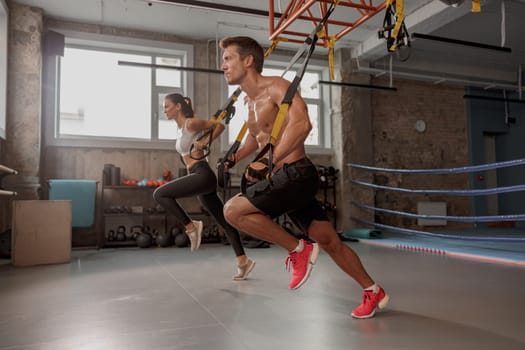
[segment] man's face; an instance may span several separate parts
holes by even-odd
[[[245,74],[245,65],[244,63],[245,59],[241,59],[239,54],[235,45],[232,45],[224,49],[223,56],[223,63],[221,68],[224,72],[224,76],[228,84],[233,85],[239,84]]]

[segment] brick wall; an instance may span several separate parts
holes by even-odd
[[[395,82],[398,92],[374,90],[372,94],[372,106],[374,161],[375,166],[385,168],[424,169],[461,167],[468,165],[468,151],[467,120],[463,87],[439,85],[430,83],[400,80]],[[417,213],[417,201],[446,201],[448,215],[471,215],[471,205],[470,198],[466,197],[411,195],[392,191],[377,190],[375,196],[375,207]],[[415,175],[384,173],[375,173],[374,182],[382,185],[412,189],[468,189],[468,174],[438,175]],[[418,228],[416,220],[388,214],[377,214],[375,221],[381,223],[408,228]],[[418,132],[415,127],[416,120],[423,120],[426,124],[426,131]],[[470,226],[469,224],[449,222],[449,227],[461,227]],[[376,81],[371,84],[385,85],[385,81]]]

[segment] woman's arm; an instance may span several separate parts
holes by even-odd
[[[197,133],[209,130],[213,128],[213,132],[211,136],[211,140],[214,140],[224,131],[225,127],[222,123],[214,121],[201,119],[196,117],[189,119],[188,120],[187,128],[192,132]],[[198,141],[194,142],[194,148],[201,150],[207,147],[210,141],[209,136]]]

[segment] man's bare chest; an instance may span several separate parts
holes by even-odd
[[[270,133],[274,122],[278,112],[278,108],[269,97],[265,98],[257,99],[254,104],[255,120],[257,127],[262,131],[266,133]]]

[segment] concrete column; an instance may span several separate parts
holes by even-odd
[[[6,163],[12,168],[18,171],[19,175],[10,177],[9,187],[18,193],[17,199],[39,199],[38,190],[40,182],[41,114],[41,82],[42,56],[41,43],[43,27],[43,14],[41,10],[33,7],[22,6],[10,0],[9,5],[9,33],[8,80],[6,134]]]
[[[373,214],[368,211],[364,211],[351,205],[352,200],[363,204],[374,205],[374,191],[351,184],[351,179],[356,177],[360,180],[371,182],[372,174],[364,171],[351,171],[347,163],[355,163],[373,165],[373,136],[371,110],[371,90],[348,87],[332,87],[332,100],[333,114],[332,118],[333,144],[335,151],[334,164],[340,171],[338,184],[339,188],[337,201],[338,221],[338,230],[345,230],[361,226],[351,220],[351,216],[373,221]],[[351,67],[352,58],[350,49],[341,49],[336,52],[336,66],[340,68],[340,75],[343,82],[362,84],[370,84],[370,75],[356,74]]]

